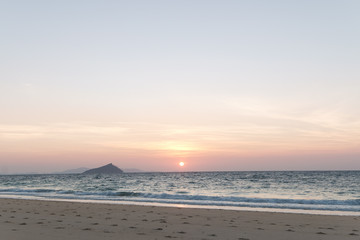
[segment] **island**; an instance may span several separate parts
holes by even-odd
[[[111,163],[104,166],[97,168],[90,169],[82,173],[85,174],[120,174],[124,172],[122,170]]]

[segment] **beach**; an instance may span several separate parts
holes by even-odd
[[[360,217],[356,216],[315,215],[307,214],[260,212],[172,207],[145,206],[135,205],[91,203],[13,199],[0,199],[0,225],[1,239],[11,240],[66,239],[70,240],[115,239],[210,239],[235,239],[239,240],[282,239],[305,239],[309,240],[322,239],[332,240],[353,239],[359,239],[360,231]]]

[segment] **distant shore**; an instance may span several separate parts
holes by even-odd
[[[178,208],[132,205],[89,203],[12,199],[0,199],[0,230],[2,238],[9,240],[66,239],[82,239],[86,240],[99,239],[234,239],[242,240],[271,239],[305,239],[309,240],[325,239],[329,240],[358,239],[360,234],[360,217],[354,216],[337,216],[260,212],[223,210],[209,209]]]

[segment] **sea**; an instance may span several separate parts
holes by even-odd
[[[287,212],[311,214],[344,215],[351,215],[360,216],[360,171],[275,171],[241,172],[212,172],[128,173],[108,175],[103,174],[31,175],[0,175],[0,198],[13,198],[51,200],[91,202],[118,204],[128,204],[196,208],[243,210],[277,212]]]

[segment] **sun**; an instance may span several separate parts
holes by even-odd
[[[179,166],[183,167],[185,164],[184,162],[179,162]]]

